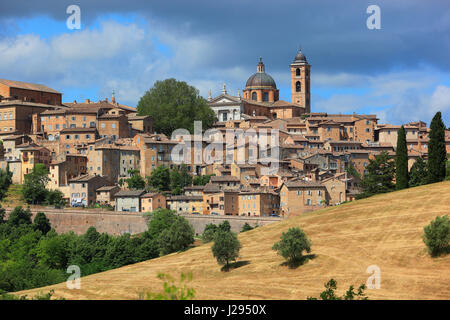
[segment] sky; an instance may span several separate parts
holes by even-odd
[[[400,124],[420,120],[429,123],[436,112],[441,111],[445,124],[450,127],[450,0],[410,0],[382,1],[348,0],[344,1],[326,0],[262,0],[258,1],[242,0],[167,0],[163,1],[69,0],[15,1],[0,1],[0,78],[44,84],[63,93],[63,101],[67,102],[110,98],[114,90],[117,102],[135,107],[141,96],[159,80],[176,78],[196,87],[206,99],[210,89],[213,96],[220,94],[224,82],[229,94],[237,95],[238,89],[243,90],[247,80],[254,72],[261,56],[268,72],[275,80],[282,100],[290,101],[290,66],[300,45],[311,66],[311,112],[377,114],[380,123]],[[81,29],[70,30],[65,23],[70,16],[66,11],[69,5],[78,5],[81,13]],[[380,29],[368,29],[366,21],[372,15],[366,11],[369,5],[378,5],[380,9]]]

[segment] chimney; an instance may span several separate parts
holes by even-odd
[[[72,102],[75,104],[77,104],[77,101],[75,100]]]
[[[90,99],[85,99],[85,103],[89,104],[90,103]]]

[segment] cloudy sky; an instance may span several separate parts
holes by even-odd
[[[376,113],[382,121],[396,124],[419,120],[429,123],[436,111],[441,111],[447,126],[450,126],[450,0],[367,1],[363,0],[330,1],[274,0],[168,0],[137,1],[93,0],[79,1],[71,0],[37,1],[15,0],[0,2],[0,78],[45,84],[63,93],[63,102],[88,99],[96,100],[111,96],[113,89],[119,102],[134,106],[155,81],[173,77],[195,86],[205,98],[211,88],[214,96],[221,92],[222,84],[226,82],[228,93],[236,95],[238,88],[242,90],[248,77],[255,72],[259,56],[266,63],[266,70],[276,81],[282,99],[290,101],[289,67],[300,44],[311,66],[312,111],[335,113]],[[381,30],[369,30],[366,25],[368,5],[377,4],[381,10]],[[81,10],[81,30],[68,30],[66,21],[70,15],[66,13],[67,6],[77,4]]]

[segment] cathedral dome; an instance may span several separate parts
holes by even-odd
[[[255,88],[262,87],[267,88],[267,87],[271,88],[276,89],[276,84],[273,78],[265,72],[265,67],[262,61],[261,57],[257,67],[257,73],[256,73],[249,77],[249,78],[246,83],[246,88],[250,87]]]
[[[259,72],[254,74],[250,77],[249,78],[246,83],[246,87],[270,87],[274,89],[276,89],[276,84],[274,80],[271,76],[264,72]]]

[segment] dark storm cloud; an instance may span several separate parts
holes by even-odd
[[[81,7],[83,23],[87,24],[98,16],[113,13],[135,13],[148,18],[154,23],[165,26],[179,37],[188,36],[214,36],[222,44],[214,59],[207,63],[223,68],[238,65],[246,67],[256,62],[259,56],[263,57],[270,72],[283,72],[293,58],[300,43],[315,71],[331,73],[344,72],[374,74],[385,72],[395,68],[415,68],[426,64],[445,71],[450,70],[448,55],[450,51],[450,1],[314,1],[193,1],[177,0],[155,1],[103,1],[19,1],[15,1],[3,1],[0,5],[0,19],[22,18],[43,14],[62,21],[68,17],[65,11],[68,5],[77,4]],[[378,4],[381,9],[381,30],[367,30],[366,25],[367,14],[366,9],[369,4]]]

